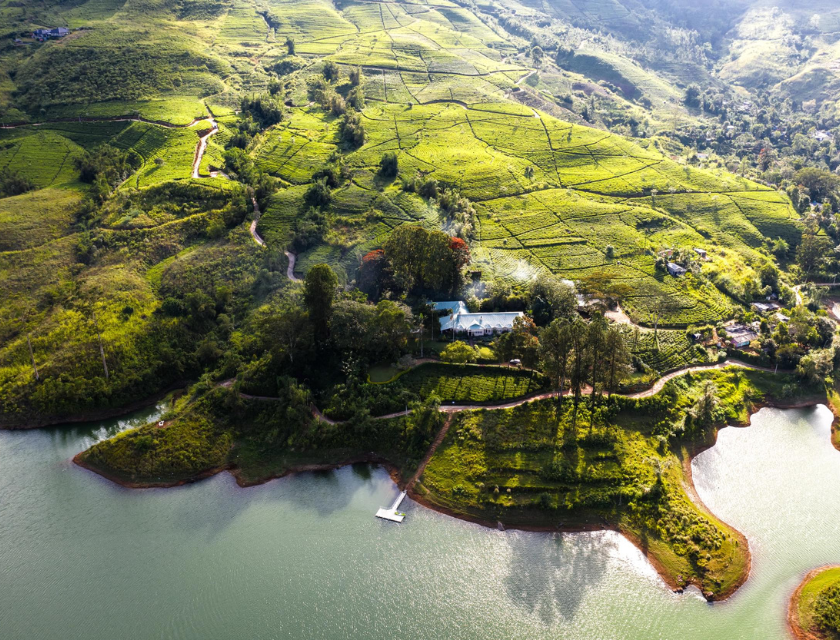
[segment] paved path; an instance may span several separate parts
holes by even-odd
[[[211,129],[200,138],[194,157],[192,178],[198,179],[202,177],[199,172],[201,162],[206,149],[208,139],[219,131],[218,127],[211,112],[206,120],[211,125]]]
[[[288,259],[287,276],[290,281],[295,282],[301,282],[302,280],[294,275],[294,271],[296,260],[296,255],[287,250],[284,253]]]
[[[261,213],[255,197],[252,192],[251,197],[253,207],[254,217],[250,225],[249,229],[253,239],[260,246],[265,246],[265,242],[257,232],[257,226]]]

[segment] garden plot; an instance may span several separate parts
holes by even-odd
[[[56,123],[38,127],[37,131],[50,131],[68,139],[86,149],[91,149],[110,141],[130,126],[130,122],[108,122],[94,123],[86,122],[84,123]]]
[[[147,100],[95,102],[82,105],[65,105],[51,108],[45,118],[51,120],[67,118],[79,118],[83,120],[91,118],[141,118],[151,121],[181,126],[188,125],[196,119],[207,117],[207,113],[202,101],[194,96],[182,96],[175,95]]]

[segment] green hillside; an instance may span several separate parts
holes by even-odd
[[[27,191],[0,201],[0,270],[6,294],[0,303],[0,402],[5,415],[37,415],[117,406],[186,380],[233,375],[255,354],[247,338],[263,304],[275,305],[289,290],[284,249],[297,253],[296,273],[304,276],[314,264],[328,263],[346,286],[357,282],[360,258],[385,244],[395,228],[411,223],[461,236],[470,246],[470,272],[480,272],[480,282],[456,295],[485,297],[502,290],[513,300],[543,274],[609,290],[634,322],[681,329],[729,319],[768,287],[767,273],[780,293],[793,281],[784,273],[802,234],[801,214],[784,192],[728,171],[726,161],[692,161],[673,137],[631,127],[622,120],[629,113],[666,123],[671,116],[657,104],[682,95],[677,81],[615,50],[589,53],[565,70],[549,48],[540,60],[528,40],[491,5],[307,1],[303,3],[193,0],[89,2],[7,6],[0,16],[3,123],[14,127],[0,129],[0,169],[26,183]],[[708,250],[708,262],[684,259],[691,272],[678,279],[663,270],[662,251],[689,257],[694,247]],[[41,43],[30,36],[33,28],[67,26],[70,34]],[[267,242],[260,248],[247,231],[253,212],[249,190],[254,191],[261,212],[255,232]],[[397,175],[384,175],[379,165],[386,154],[396,153]],[[625,20],[618,2],[614,14],[586,14],[586,20]],[[680,361],[646,351],[649,367]],[[198,138],[212,132],[196,168]],[[788,243],[788,255],[770,252],[780,237]],[[572,4],[554,7],[555,20]]]

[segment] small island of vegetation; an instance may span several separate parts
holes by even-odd
[[[834,566],[820,568],[808,573],[791,598],[788,613],[788,621],[792,632],[797,640],[837,640],[840,636],[840,567]]]

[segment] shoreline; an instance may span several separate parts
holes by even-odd
[[[752,425],[752,416],[764,408],[773,408],[782,410],[811,408],[824,404],[831,410],[834,417],[832,424],[832,435],[840,419],[840,414],[829,397],[815,397],[793,402],[789,402],[766,399],[753,405],[746,421],[734,422],[715,429],[711,442],[691,444],[675,454],[683,466],[684,488],[689,499],[703,511],[733,532],[746,554],[746,569],[741,577],[729,589],[716,595],[706,594],[694,580],[687,582],[698,588],[709,603],[727,600],[744,585],[751,575],[752,561],[749,540],[738,530],[717,517],[701,500],[694,486],[690,462],[698,455],[716,445],[720,428],[726,427],[747,428]],[[206,470],[188,478],[175,481],[149,482],[133,482],[92,466],[81,459],[84,450],[73,457],[73,463],[124,487],[132,489],[153,488],[170,488],[198,482],[228,470],[240,488],[255,486],[298,473],[335,470],[356,463],[378,464],[384,467],[400,490],[405,489],[409,479],[403,479],[397,467],[385,458],[372,452],[350,457],[335,463],[312,463],[292,466],[282,472],[254,480],[243,480],[239,468],[231,465]],[[669,589],[681,594],[685,589],[631,532],[614,523],[607,522],[559,526],[531,525],[519,523],[509,525],[499,521],[494,522],[476,515],[455,511],[433,502],[417,491],[415,481],[408,490],[408,496],[419,505],[445,515],[493,529],[510,529],[546,533],[574,533],[605,530],[615,531],[626,538],[640,550]]]
[[[812,580],[820,574],[828,570],[840,568],[840,565],[824,565],[808,572],[798,585],[792,594],[789,600],[786,619],[788,628],[795,640],[826,640],[827,636],[820,634],[819,635],[803,628],[800,623],[798,613],[798,606],[801,593],[805,586]]]
[[[50,416],[45,418],[39,418],[27,419],[25,424],[19,421],[13,421],[5,422],[1,413],[0,416],[0,431],[23,431],[103,420],[118,418],[151,406],[155,405],[171,393],[186,387],[186,382],[180,381],[156,393],[117,408],[103,408],[61,417]]]
[[[233,465],[226,465],[212,468],[183,479],[166,481],[137,482],[129,480],[89,464],[81,458],[85,451],[81,451],[71,458],[73,463],[86,470],[124,488],[133,489],[150,489],[173,488],[195,483],[215,476],[227,471],[234,479],[240,488],[247,488],[261,485],[277,479],[300,473],[331,471],[355,464],[375,464],[385,468],[396,485],[401,486],[401,476],[397,467],[385,458],[374,453],[352,456],[336,463],[309,463],[291,467],[281,473],[274,474],[255,480],[246,480],[242,478],[240,467]]]

